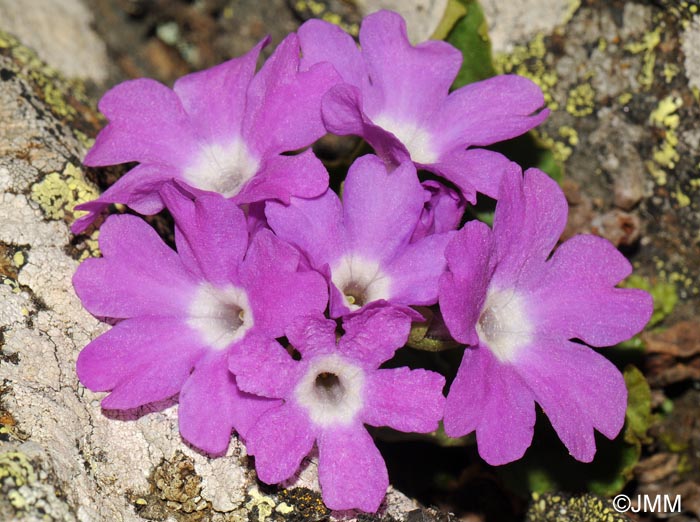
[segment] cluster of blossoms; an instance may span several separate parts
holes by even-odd
[[[589,462],[595,454],[594,429],[613,439],[625,418],[626,388],[619,370],[589,346],[609,346],[640,332],[653,310],[648,293],[615,286],[631,272],[631,265],[609,242],[594,236],[577,236],[555,248],[567,220],[567,203],[557,184],[537,169],[525,171],[499,154],[480,147],[519,135],[547,118],[541,91],[528,79],[502,75],[449,92],[462,61],[459,51],[441,41],[410,45],[402,18],[386,10],[366,17],[360,30],[360,47],[338,27],[312,20],[284,40],[256,74],[256,62],[266,39],[244,56],[178,80],[172,90],[148,78],[125,82],[106,93],[99,106],[109,121],[84,161],[92,166],[139,163],[97,200],[80,206],[89,213],[72,227],[80,233],[111,203],[121,203],[144,215],[167,208],[175,220],[175,252],[140,218],[130,215],[109,216],[100,231],[101,258],[85,260],[75,275],[74,286],[86,309],[115,325],[81,351],[76,368],[85,387],[110,392],[101,403],[105,409],[129,409],[178,395],[180,433],[189,443],[214,456],[225,453],[233,430],[245,443],[262,481],[275,484],[293,476],[306,456],[317,446],[319,478],[325,503],[331,508],[377,511],[388,486],[387,468],[364,425],[385,426],[407,432],[432,432],[443,420],[446,433],[455,438],[475,431],[480,456],[493,465],[520,459],[532,441],[537,401],[573,457]],[[414,306],[437,306],[452,338],[466,347],[457,375],[444,397],[445,377],[427,369],[381,368],[407,342],[412,322],[424,320]],[[328,188],[328,172],[308,146],[326,133],[362,136],[377,153],[357,158],[348,170],[341,198]],[[477,191],[497,199],[493,228],[474,220],[461,225],[467,203],[475,203]],[[434,173],[433,180],[421,182],[417,171]]]

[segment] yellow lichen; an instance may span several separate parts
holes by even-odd
[[[678,136],[676,131],[680,124],[680,116],[675,112],[684,104],[680,97],[670,95],[660,101],[656,109],[650,114],[649,119],[650,124],[665,130],[663,142],[652,150],[652,156],[654,160],[659,166],[667,168],[674,168],[680,158],[676,148],[679,141]]]
[[[575,146],[579,144],[579,139],[577,131],[573,127],[567,126],[562,126],[558,131],[560,136],[568,140],[569,144]]]
[[[36,475],[34,469],[27,456],[23,453],[15,451],[11,451],[0,454],[0,484],[10,479],[14,487],[19,487],[32,484],[36,479]]]
[[[683,208],[689,206],[691,202],[690,197],[683,193],[680,188],[677,188],[676,192],[674,193],[674,197],[675,197],[678,203],[678,208]]]
[[[271,497],[263,495],[255,486],[248,491],[248,495],[252,498],[246,503],[246,509],[249,511],[256,507],[258,511],[258,522],[265,522],[272,514],[275,507],[275,502]]]
[[[621,105],[625,105],[629,103],[632,100],[633,96],[631,93],[623,93],[618,96],[618,101]]]
[[[666,171],[660,168],[655,162],[651,161],[646,161],[645,166],[650,174],[651,174],[657,185],[662,186],[666,185],[668,179]]]
[[[632,42],[626,45],[624,49],[634,54],[644,53],[642,67],[639,75],[637,79],[645,89],[649,89],[653,83],[654,77],[654,68],[656,60],[655,50],[661,41],[662,27],[661,25],[651,32],[645,34],[640,42]]]
[[[282,502],[275,509],[275,511],[283,515],[286,515],[291,513],[294,511],[294,507],[287,504],[288,503]]]
[[[69,162],[61,173],[57,172],[50,173],[39,182],[33,185],[31,189],[31,199],[40,205],[47,217],[58,220],[65,218],[67,214],[76,218],[86,213],[79,211],[74,211],[74,206],[96,198],[100,195],[97,190],[85,180],[81,170]]]
[[[670,83],[676,75],[680,72],[680,68],[674,64],[668,63],[664,65],[663,73],[666,83]]]
[[[590,83],[583,83],[570,90],[566,104],[566,110],[574,116],[579,117],[587,116],[594,111],[595,91]]]
[[[23,252],[19,251],[17,251],[13,256],[13,263],[15,267],[19,268],[23,266],[26,260]]]
[[[559,104],[553,97],[552,91],[558,80],[556,72],[547,68],[544,59],[546,55],[546,49],[543,33],[539,33],[526,45],[515,46],[510,53],[497,53],[494,57],[494,67],[500,73],[514,73],[528,78],[538,85],[543,92],[546,105],[552,110],[558,110]]]

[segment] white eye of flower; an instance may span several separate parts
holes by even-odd
[[[364,379],[363,371],[337,354],[332,354],[315,359],[309,366],[306,373],[297,385],[294,391],[294,396],[298,404],[306,410],[312,422],[319,426],[325,426],[337,424],[346,425],[351,423],[363,405],[362,394]]]
[[[534,328],[526,313],[526,303],[522,296],[512,290],[502,291],[489,291],[481,314],[476,327],[477,333],[481,342],[489,348],[500,362],[514,362],[521,348],[527,345],[532,341]]]
[[[253,325],[253,314],[245,291],[232,285],[221,288],[216,288],[207,283],[203,283],[199,287],[189,307],[187,324],[200,333],[205,342],[211,347],[218,350],[227,348],[231,343],[242,338]]]
[[[226,146],[216,144],[203,146],[200,153],[192,164],[184,170],[184,177],[187,182],[197,188],[217,192],[226,197],[232,197],[239,193],[244,184],[256,174],[260,166],[259,161],[249,151],[243,141],[237,140]]]
[[[390,295],[390,278],[382,272],[378,263],[351,254],[343,257],[331,270],[332,282],[344,296],[344,303],[352,312],[368,303],[381,299],[388,299]]]
[[[438,156],[432,145],[432,138],[430,134],[416,124],[408,123],[401,123],[387,115],[382,114],[371,119],[374,124],[391,133],[402,142],[410,154],[411,158],[414,162],[426,165],[436,163]]]

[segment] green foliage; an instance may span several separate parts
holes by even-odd
[[[566,450],[549,424],[544,420],[543,416],[539,416],[533,445],[520,461],[498,468],[498,472],[511,488],[524,495],[557,491],[587,491],[597,495],[608,496],[618,493],[632,477],[632,470],[639,460],[642,443],[647,441],[647,431],[653,420],[651,412],[651,394],[650,389],[642,373],[635,366],[629,366],[625,369],[624,376],[628,391],[628,404],[625,427],[620,435],[612,442],[597,434],[596,438],[597,452],[594,461],[589,464],[581,463],[566,454]]]
[[[455,89],[470,83],[488,78],[495,75],[496,71],[492,61],[491,46],[487,31],[487,23],[479,3],[475,0],[457,0],[466,10],[466,14],[457,22],[449,33],[446,40],[462,52],[463,58],[463,64],[453,85]]]

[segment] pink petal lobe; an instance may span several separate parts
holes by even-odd
[[[417,123],[426,123],[447,95],[450,87],[461,65],[462,57],[459,51],[447,43],[438,41],[429,41],[413,47],[408,40],[405,23],[402,17],[396,13],[388,11],[381,11],[365,17],[360,30],[360,43],[372,84],[365,92],[365,102],[368,114],[375,118],[379,112],[390,115],[395,119]]]
[[[610,242],[597,236],[579,235],[570,239],[558,247],[547,266],[547,277],[544,285],[536,290],[538,306],[533,310],[539,328],[550,335],[556,332],[566,339],[577,338],[594,346],[610,346],[628,339],[640,331],[648,321],[653,311],[653,300],[647,292],[636,289],[614,288],[617,284],[631,273],[633,267]]]
[[[337,427],[324,430],[318,439],[319,455],[318,473],[324,502],[331,510],[340,510],[359,509],[363,511],[373,513],[377,511],[385,495],[389,484],[386,466],[381,455],[364,427],[355,425],[347,427]]]
[[[367,259],[377,262],[392,259],[409,241],[422,211],[424,195],[413,164],[409,162],[404,163],[392,172],[388,172],[383,162],[376,156],[368,155],[357,159],[350,168],[345,182],[343,194],[343,216],[352,253],[364,255]]]
[[[376,302],[364,307],[359,311],[344,318],[343,327],[345,334],[340,340],[338,346],[341,353],[346,354],[350,358],[360,361],[368,367],[376,368],[385,361],[391,358],[396,350],[405,344],[409,335],[411,324],[411,315],[407,314],[403,309],[392,306],[384,302]]]
[[[537,126],[545,120],[549,114],[549,110],[544,109],[544,97],[540,88],[529,79],[515,75],[501,75],[464,86],[450,94],[437,115],[431,122],[431,127],[439,138],[440,149],[445,152],[458,148],[488,145],[518,136]]]
[[[445,406],[444,424],[446,433],[452,437],[459,437],[475,431],[480,456],[491,465],[501,465],[517,460],[522,457],[531,443],[534,431],[535,413],[533,394],[513,366],[499,363],[486,347],[466,348],[457,376],[451,386]]]
[[[524,289],[537,287],[545,275],[544,266],[566,225],[568,214],[568,203],[559,185],[543,172],[536,169],[528,169],[523,179],[514,167],[504,176],[493,224],[498,268],[494,276],[494,284],[501,288],[515,287]]]
[[[442,275],[439,281],[439,295],[440,311],[452,337],[459,342],[469,345],[478,344],[478,338],[475,328],[485,302],[487,289],[494,269],[494,261],[492,253],[494,246],[493,234],[486,224],[476,221],[468,222],[460,231],[454,234],[445,251],[448,267],[448,271]]]
[[[268,484],[273,484],[281,482],[289,478],[296,472],[305,456],[310,452],[313,447],[315,436],[305,415],[295,407],[290,404],[285,404],[268,411],[252,429],[246,435],[246,445],[248,450],[255,458],[255,466],[259,479]]]
[[[336,325],[335,321],[327,319],[321,314],[315,314],[304,317],[301,317],[292,322],[285,330],[285,334],[293,347],[306,357],[310,357],[317,353],[325,353],[334,350],[336,343]]]
[[[100,101],[99,108],[110,122],[100,133],[84,161],[87,166],[98,166],[111,165],[135,161],[165,165],[186,165],[196,152],[196,138],[188,116],[176,94],[169,88],[151,79],[137,79],[124,82],[109,90]]]
[[[73,278],[74,289],[87,310],[99,317],[124,318],[148,315],[181,317],[189,305],[189,301],[196,283],[179,259],[176,253],[166,246],[154,230],[141,219],[127,214],[108,218],[101,230],[99,245],[104,257],[96,259],[88,259],[80,265]]]
[[[183,438],[198,448],[212,455],[224,454],[230,442],[232,431],[236,431],[244,437],[259,418],[279,402],[243,393],[237,386],[234,376],[229,371],[227,365],[228,352],[224,351],[212,352],[200,361],[182,388],[179,399],[180,404],[178,412],[180,432]]]
[[[528,384],[536,401],[540,404],[555,430],[572,455],[581,462],[590,462],[596,453],[594,427],[611,439],[617,435],[624,424],[627,401],[627,390],[621,373],[613,364],[590,348],[572,342],[541,342],[528,348],[517,364],[517,371]]]
[[[269,42],[269,38],[265,38],[243,56],[228,61],[206,70],[186,75],[175,82],[174,89],[196,129],[198,136],[206,142],[228,144],[241,135],[241,127],[246,108],[246,92],[255,72],[256,62],[263,47]]]
[[[114,391],[103,403],[104,408],[128,409],[165,399],[177,394],[204,349],[198,339],[180,318],[138,317],[122,321],[87,345],[81,352],[77,361],[76,369],[81,382],[92,391]]]
[[[251,203],[267,200],[278,200],[286,204],[290,202],[290,196],[306,198],[311,198],[321,195],[328,187],[328,173],[322,162],[314,154],[310,149],[299,154],[293,155],[274,155],[267,158],[257,174],[252,179],[246,183],[238,194],[232,198],[237,204]]]
[[[238,387],[243,391],[270,398],[284,398],[289,396],[301,376],[299,365],[278,342],[270,338],[249,333],[243,340],[232,347],[228,360],[229,370],[235,375]]]
[[[444,377],[437,373],[420,369],[412,370],[406,367],[394,369],[381,369],[369,374],[366,391],[367,403],[362,415],[363,422],[373,426],[388,426],[399,431],[425,433],[436,430],[443,416],[445,399],[441,393],[446,381]]]

